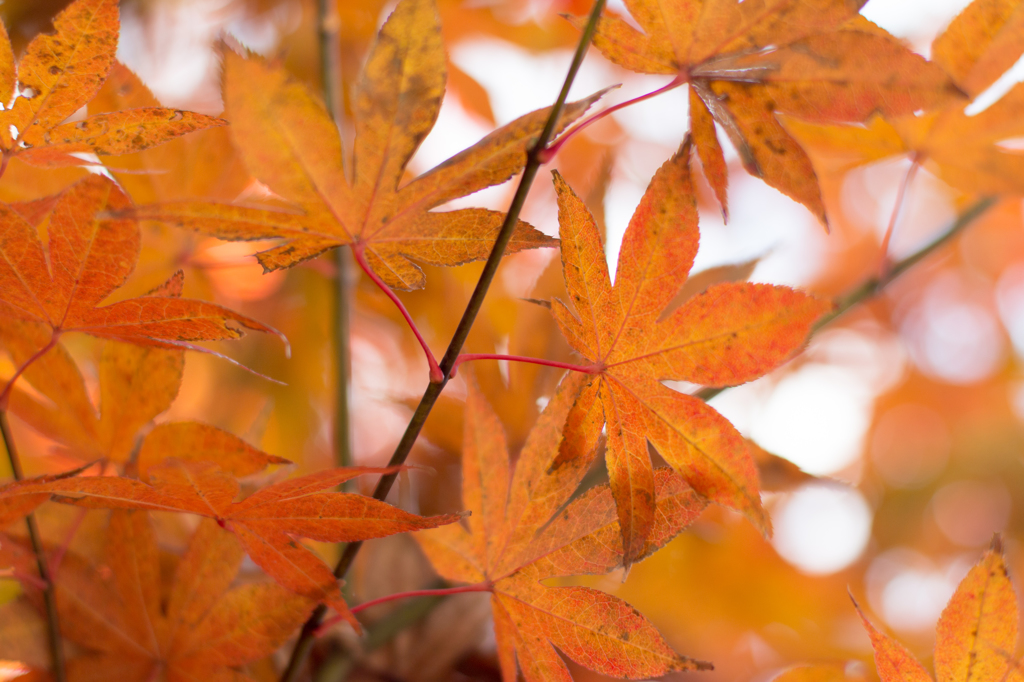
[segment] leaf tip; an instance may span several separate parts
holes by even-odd
[[[546,300],[530,298],[520,298],[520,300],[551,310],[552,306],[550,300]]]
[[[874,628],[863,611],[850,586],[847,587],[847,592],[855,610],[862,620],[866,628],[870,631],[874,630]]]

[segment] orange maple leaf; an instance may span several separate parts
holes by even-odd
[[[80,468],[55,474],[47,474],[18,481],[13,481],[0,485],[0,529],[22,519],[50,497],[50,492],[41,492],[25,494],[21,487],[47,483],[65,478],[76,476],[84,471],[89,465]]]
[[[665,310],[686,280],[698,247],[697,213],[688,171],[689,142],[655,174],[623,237],[615,283],[612,287],[599,232],[587,208],[556,172],[554,180],[558,196],[562,263],[567,289],[577,314],[558,299],[553,301],[552,314],[570,345],[590,362],[590,375],[566,424],[562,462],[589,452],[606,422],[608,436],[607,465],[619,513],[627,564],[641,552],[655,520],[655,482],[647,441],[703,496],[741,511],[766,534],[771,526],[760,502],[757,470],[745,440],[726,419],[700,399],[667,388],[661,380],[683,380],[711,386],[735,385],[754,379],[782,364],[803,344],[814,320],[831,307],[827,302],[786,287],[743,283],[725,283],[712,286],[674,310]]]
[[[185,553],[176,563],[171,580],[161,577],[167,574],[166,553],[161,552],[146,512],[113,511],[106,534],[106,550],[102,566],[94,566],[73,553],[65,556],[55,582],[55,594],[62,635],[84,649],[67,663],[70,680],[100,679],[139,682],[160,679],[172,682],[203,680],[243,682],[252,679],[237,668],[272,654],[306,618],[316,603],[272,583],[252,583],[229,589],[245,556],[237,540],[207,519],[201,522],[192,537]],[[12,542],[3,542],[0,555],[27,573],[33,571],[35,560],[30,550]],[[25,580],[26,595],[40,608],[43,603],[38,588]]]
[[[100,306],[107,297],[124,283],[137,261],[141,244],[138,224],[132,219],[104,217],[108,212],[126,209],[130,202],[112,181],[93,175],[52,198],[24,205],[0,205],[0,315],[25,322],[24,333],[40,344],[19,368],[19,372],[56,345],[62,334],[74,332],[150,346],[204,350],[195,341],[239,338],[243,333],[228,322],[259,331],[277,333],[274,329],[215,304],[181,298],[182,276],[180,272],[152,294]],[[49,244],[43,244],[36,224],[45,221]],[[4,390],[1,402],[5,404],[13,379]]]
[[[359,475],[393,473],[394,469],[378,469],[366,467],[336,468],[283,481],[261,489],[236,503],[240,488],[238,481],[211,463],[170,460],[148,468],[149,484],[132,478],[98,476],[66,478],[45,482],[13,484],[1,491],[4,497],[14,498],[49,493],[58,501],[88,508],[107,509],[137,509],[191,513],[212,518],[236,535],[253,561],[284,587],[311,599],[328,604],[358,628],[342,597],[336,577],[322,560],[292,538],[303,537],[323,542],[353,542],[453,523],[459,515],[421,517],[363,495],[325,491]]]
[[[624,557],[612,493],[607,485],[596,486],[570,502],[588,468],[582,459],[552,468],[558,454],[560,431],[585,377],[569,373],[530,434],[512,472],[502,424],[473,384],[467,397],[463,454],[463,504],[470,510],[467,528],[457,523],[414,535],[440,575],[453,582],[484,583],[490,592],[501,668],[505,682],[516,681],[516,659],[527,682],[571,681],[569,672],[554,646],[576,662],[602,674],[636,679],[659,676],[672,671],[710,669],[711,665],[678,655],[643,616],[621,599],[588,587],[548,587],[541,582],[552,577],[606,573],[622,564]],[[659,469],[654,475],[658,493],[657,520],[640,555],[647,555],[670,540],[696,519],[708,503],[670,469]]]
[[[231,141],[230,127],[223,126],[206,129],[184,137],[172,145],[163,145],[119,158],[108,170],[135,203],[149,203],[201,196],[220,201],[231,201],[244,191],[251,179]],[[124,65],[115,61],[103,86],[88,105],[89,113],[104,113],[159,106],[159,102],[137,75]]]
[[[1016,596],[1006,568],[998,537],[982,560],[969,571],[943,611],[938,622],[935,649],[935,669],[938,680],[961,682],[987,682],[1020,679],[1021,671],[1013,656],[1017,644],[1018,622],[1018,609]],[[899,642],[876,629],[854,602],[871,639],[877,668],[882,682],[932,682],[932,678],[922,664]]]
[[[807,154],[777,121],[777,112],[816,122],[863,121],[877,110],[894,116],[933,106],[959,93],[939,69],[857,14],[865,0],[736,0],[670,1],[626,0],[627,8],[643,30],[639,31],[614,13],[606,13],[599,22],[593,44],[612,62],[641,73],[674,75],[679,83],[689,83],[690,127],[704,171],[725,211],[726,207],[727,169],[715,128],[716,121],[729,137],[749,172],[807,207],[826,225],[826,217],[816,176]]]
[[[237,477],[246,476],[260,471],[270,464],[287,464],[289,460],[265,453],[230,433],[201,422],[178,422],[162,423],[150,428],[140,440],[140,434],[159,415],[169,409],[180,388],[184,366],[184,351],[108,342],[103,349],[98,368],[99,404],[94,406],[78,367],[62,345],[57,345],[25,370],[24,378],[40,395],[12,388],[9,410],[38,432],[59,444],[61,452],[77,459],[90,461],[133,462],[134,470],[144,477],[149,468],[167,459],[214,462],[225,472]],[[0,329],[0,341],[17,365],[24,363],[39,346],[39,339],[32,339],[23,325],[12,325]]]
[[[35,165],[76,165],[84,162],[70,154],[85,152],[107,155],[123,154],[148,148],[196,130],[225,124],[221,119],[191,112],[161,107],[147,107],[90,116],[78,122],[64,122],[97,94],[114,63],[119,31],[118,0],[76,0],[54,19],[55,34],[37,36],[28,46],[26,53],[16,65],[11,44],[5,28],[0,23],[0,105],[0,148],[3,168],[15,156]]]
[[[435,212],[430,209],[504,181],[523,168],[527,151],[547,120],[548,109],[532,112],[491,133],[480,142],[420,176],[400,186],[407,163],[436,120],[445,86],[445,55],[433,0],[402,0],[385,23],[368,58],[353,100],[355,135],[351,182],[343,172],[343,152],[336,126],[318,99],[303,85],[292,80],[282,68],[226,52],[224,98],[231,129],[246,164],[255,177],[298,209],[290,212],[219,204],[182,202],[138,207],[133,214],[233,240],[283,238],[285,242],[256,256],[267,271],[289,267],[339,245],[351,245],[357,259],[392,288],[408,290],[424,287],[424,273],[414,262],[450,266],[487,258],[504,218],[504,213],[477,208]],[[506,252],[552,245],[556,242],[520,220]],[[580,116],[601,94],[565,106],[558,131]]]
[[[943,33],[932,42],[932,60],[948,72],[952,79],[971,101],[955,101],[918,115],[896,116],[888,111],[871,119],[867,126],[830,126],[790,119],[785,120],[786,129],[806,146],[840,158],[844,169],[908,153],[916,164],[923,164],[956,189],[969,194],[984,195],[1001,194],[1024,195],[1024,157],[1015,148],[1002,146],[1003,142],[1024,136],[1024,118],[1019,114],[1024,105],[1024,84],[1017,84],[997,101],[978,112],[976,98],[987,90],[1024,52],[1024,4],[998,0],[975,0],[954,19]]]

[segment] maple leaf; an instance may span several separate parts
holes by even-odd
[[[599,232],[586,207],[556,172],[554,178],[558,198],[562,262],[566,286],[578,317],[559,298],[553,301],[552,313],[570,346],[589,361],[591,374],[566,425],[565,444],[560,463],[588,452],[606,422],[608,435],[607,464],[626,550],[626,562],[639,555],[655,520],[655,482],[647,441],[703,496],[743,512],[765,534],[771,526],[760,502],[757,470],[745,440],[724,417],[700,399],[674,391],[659,382],[668,379],[717,386],[741,384],[764,374],[786,361],[804,342],[813,321],[831,307],[829,303],[787,287],[742,283],[724,283],[712,286],[674,310],[665,310],[684,284],[698,247],[697,213],[688,171],[689,141],[657,171],[630,222],[622,241],[615,285],[611,283]]]
[[[222,201],[230,201],[242,193],[250,181],[250,177],[232,143],[229,126],[211,128],[191,134],[171,145],[163,145],[117,159],[116,167],[108,169],[135,203],[148,203],[200,196]],[[116,60],[103,86],[88,105],[89,112],[108,112],[159,106],[159,102],[134,72]]]
[[[23,486],[42,485],[57,480],[78,475],[88,467],[88,466],[56,474],[48,474],[0,485],[0,529],[20,520],[26,516],[50,497],[49,492],[41,492],[30,494],[23,494]]]
[[[786,128],[805,145],[843,157],[843,165],[849,168],[897,155],[909,154],[915,163],[925,165],[950,185],[968,194],[1024,194],[1024,156],[1012,148],[1001,146],[1002,142],[1024,135],[1024,124],[1020,115],[1024,102],[1024,84],[1017,84],[995,102],[978,113],[976,98],[988,89],[1024,52],[1024,8],[1019,1],[975,0],[954,19],[943,33],[934,40],[931,48],[933,61],[946,70],[971,102],[955,101],[916,116],[897,116],[887,112],[871,119],[866,126],[829,126],[789,119],[785,121]]]
[[[436,120],[445,86],[445,56],[433,0],[402,0],[384,25],[366,63],[353,100],[355,135],[351,182],[343,171],[343,152],[336,126],[318,99],[283,70],[258,59],[244,59],[231,51],[226,52],[224,96],[227,116],[244,161],[254,176],[299,210],[290,212],[220,204],[182,202],[138,207],[133,214],[233,240],[283,238],[285,242],[256,256],[267,271],[292,266],[338,245],[348,245],[389,287],[408,290],[424,287],[423,271],[411,261],[450,266],[487,258],[504,218],[504,213],[477,208],[435,212],[430,209],[504,181],[523,168],[527,151],[548,118],[548,109],[532,112],[491,133],[477,144],[400,187],[407,163]],[[554,245],[554,241],[520,220],[506,252]],[[565,106],[558,131],[580,116],[601,94]]]
[[[1012,656],[1017,644],[1018,616],[1016,595],[1008,575],[998,536],[989,552],[966,574],[938,620],[935,650],[935,669],[938,680],[953,682],[983,682],[1018,679],[1017,665]],[[857,610],[871,638],[877,669],[882,682],[931,682],[932,678],[922,664],[897,641],[876,629],[857,606]]]
[[[127,198],[110,180],[93,175],[52,198],[21,206],[0,204],[0,313],[10,319],[26,321],[25,334],[42,343],[26,363],[54,347],[62,334],[81,331],[97,337],[159,347],[204,349],[194,345],[194,341],[240,338],[242,332],[227,323],[235,323],[249,329],[277,333],[274,329],[215,304],[181,298],[182,276],[180,272],[152,294],[104,305],[99,305],[126,280],[133,269],[141,247],[138,224],[132,219],[104,217],[107,212],[122,210],[130,204]],[[45,222],[49,245],[43,246],[36,223]]]
[[[293,539],[293,535],[323,542],[353,542],[453,523],[459,515],[421,517],[363,495],[324,491],[362,474],[389,474],[395,470],[364,467],[336,468],[283,481],[261,489],[236,503],[240,488],[238,481],[211,463],[170,460],[148,468],[149,483],[129,478],[104,476],[65,478],[53,481],[9,486],[3,493],[11,498],[49,493],[58,501],[88,508],[137,509],[191,513],[211,518],[235,534],[253,561],[286,588],[314,600],[327,603],[358,628],[358,624],[343,601],[337,580],[321,559]]]
[[[712,666],[676,654],[644,616],[618,598],[588,587],[548,587],[540,581],[554,577],[605,573],[621,565],[624,557],[612,493],[607,485],[596,486],[569,503],[588,467],[581,459],[552,469],[558,451],[560,432],[584,378],[570,373],[536,422],[512,472],[501,423],[473,383],[467,398],[463,452],[463,503],[470,511],[468,529],[457,523],[414,535],[439,574],[453,582],[486,583],[491,594],[498,651],[504,681],[516,681],[516,659],[527,682],[572,679],[552,645],[581,665],[614,677],[647,678],[678,670],[703,670]],[[654,475],[658,492],[657,521],[642,554],[648,554],[669,541],[695,519],[708,503],[670,469],[661,469]]]
[[[140,441],[140,433],[159,415],[169,409],[180,388],[184,366],[184,351],[113,342],[104,345],[98,368],[99,404],[94,406],[78,367],[63,346],[57,345],[26,368],[24,378],[40,395],[13,388],[10,394],[10,411],[43,435],[59,443],[64,453],[81,460],[125,463],[132,459],[136,471],[144,477],[148,468],[168,459],[214,462],[225,472],[237,477],[246,476],[260,471],[270,464],[288,464],[289,460],[265,453],[232,434],[210,425],[198,422],[161,423],[150,429]],[[24,364],[46,338],[32,338],[31,333],[39,328],[15,323],[0,329],[0,341],[11,354],[16,365]]]
[[[237,668],[270,655],[291,636],[316,604],[273,583],[253,583],[230,589],[245,554],[236,539],[209,520],[200,522],[183,556],[176,562],[171,580],[164,578],[168,571],[146,512],[115,511],[110,515],[103,565],[95,566],[74,554],[66,555],[54,585],[62,635],[85,650],[67,662],[70,680],[117,679],[124,682],[216,680],[242,682],[251,679]],[[29,549],[12,542],[4,542],[0,554],[26,572],[32,572],[35,559]],[[37,606],[43,606],[38,589],[25,580],[26,593]]]
[[[127,461],[135,447],[139,430],[169,408],[179,389],[184,363],[184,351],[111,342],[104,345],[98,368],[99,389],[99,406],[93,406],[79,368],[63,346],[57,345],[25,369],[24,378],[39,394],[13,388],[10,397],[10,410],[40,433],[57,442],[73,457],[85,460]],[[0,341],[10,354],[16,366],[23,364],[50,339],[48,331],[36,325],[15,324],[0,331]]]
[[[625,5],[643,30],[639,31],[613,12],[602,15],[593,43],[609,60],[636,72],[675,75],[679,82],[689,83],[690,127],[706,176],[726,212],[727,168],[714,123],[720,124],[749,172],[807,207],[826,225],[826,217],[815,172],[806,153],[777,121],[778,112],[817,122],[864,121],[876,110],[894,116],[933,106],[958,94],[942,71],[857,14],[865,0],[716,0],[655,2],[651,0],[628,0]]]
[[[4,167],[13,156],[36,165],[82,164],[72,153],[91,152],[103,155],[116,155],[142,150],[196,130],[225,124],[224,120],[192,112],[160,107],[147,107],[90,116],[78,122],[64,122],[98,92],[114,63],[119,31],[118,0],[76,0],[54,18],[55,34],[34,37],[20,61],[16,64],[6,28],[0,25],[0,103],[5,107],[0,113],[0,146]]]

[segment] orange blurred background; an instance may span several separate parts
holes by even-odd
[[[804,355],[772,375],[722,394],[711,403],[760,445],[821,479],[765,495],[777,532],[770,542],[730,512],[712,508],[693,528],[629,573],[585,580],[619,595],[650,617],[679,652],[716,664],[716,672],[686,674],[691,680],[765,680],[796,663],[835,662],[853,679],[876,679],[867,639],[846,590],[928,664],[940,609],[996,532],[1003,532],[1013,575],[1024,576],[1024,372],[1024,228],[1021,199],[1004,199],[951,243],[816,336]],[[149,226],[138,268],[119,296],[141,295],[179,268],[186,269],[186,296],[216,301],[284,331],[293,346],[289,360],[274,339],[253,337],[214,349],[286,384],[278,386],[209,355],[188,354],[183,387],[164,420],[200,419],[231,431],[306,471],[332,466],[334,259],[328,256],[267,276],[251,257],[260,243],[232,244]],[[832,222],[828,235],[805,209],[745,173],[730,149],[731,220],[725,225],[709,187],[700,185],[702,243],[695,270],[755,260],[750,280],[795,285],[829,297],[850,291],[882,265],[881,241],[910,160],[896,159],[852,170],[823,150],[811,150]],[[413,174],[429,169],[506,121],[554,101],[578,35],[559,14],[584,14],[591,4],[582,0],[438,0],[450,62],[447,94],[438,122],[409,167]],[[216,114],[220,110],[217,44],[222,37],[283,61],[296,77],[320,89],[314,0],[123,0],[120,57],[164,104]],[[605,226],[612,268],[624,228],[655,168],[676,150],[686,130],[686,96],[677,90],[614,114],[572,141],[553,162]],[[382,465],[389,457],[427,380],[426,362],[398,314],[371,282],[353,273],[351,406],[355,457],[360,464]],[[347,659],[352,679],[498,680],[493,634],[478,594],[447,600],[371,653]],[[468,342],[466,352],[521,354],[569,361],[569,351],[546,310],[521,299],[563,295],[552,250],[507,257]],[[189,197],[233,200],[266,192],[246,175],[222,129],[112,161],[111,172],[139,203]],[[458,510],[462,381],[456,380],[429,421],[413,459],[437,472],[404,474],[390,499],[421,513]],[[518,448],[560,375],[555,369],[481,361],[471,369],[506,426],[511,449]],[[472,265],[430,271],[426,290],[400,295],[436,354],[445,348],[481,269]],[[899,259],[946,229],[969,201],[924,168],[914,177],[890,249]],[[406,538],[369,543],[347,587],[356,601],[432,584],[431,570]],[[966,2],[871,0],[864,13],[926,54],[930,40]],[[394,4],[377,0],[337,0],[343,89],[351,87],[371,39]],[[656,89],[669,79],[627,73],[591,51],[574,88],[577,97],[619,82],[607,105]],[[34,199],[59,190],[84,171],[32,169],[15,160],[0,186],[0,199]],[[65,3],[61,0],[6,0],[0,10],[18,53]],[[15,435],[32,472],[61,468],[66,456],[15,419]],[[546,234],[557,234],[554,193],[542,171],[523,216]],[[68,340],[94,390],[101,343],[87,337]],[[515,185],[509,183],[455,203],[505,209]],[[355,643],[343,633],[318,644],[318,662]],[[103,522],[99,517],[76,535],[76,550],[88,553]],[[168,518],[159,526],[171,550],[188,534]],[[70,523],[67,510],[49,510],[55,536]],[[10,361],[1,356],[0,375],[10,376]],[[16,593],[0,582],[0,602]],[[577,680],[596,677],[576,667]]]

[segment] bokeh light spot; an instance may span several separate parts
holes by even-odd
[[[805,573],[814,574],[827,574],[839,571],[853,563],[863,552],[870,538],[872,512],[863,496],[857,490],[833,486],[809,485],[798,490],[785,500],[773,517],[775,529],[773,544],[782,557]]]
[[[932,501],[932,509],[935,520],[940,529],[952,542],[967,547],[980,547],[988,544],[994,533],[1004,530],[1009,519],[1012,504],[1009,493],[1002,483],[995,481],[988,482],[961,480],[945,485],[934,494]]]
[[[941,612],[972,563],[955,558],[940,565],[918,551],[904,547],[896,547],[880,554],[873,560],[865,576],[869,601],[872,609],[883,617],[888,625],[897,630],[915,632],[932,632]]]
[[[1005,354],[1005,342],[995,317],[981,296],[974,296],[960,279],[953,275],[938,278],[931,284],[916,306],[906,316],[901,327],[913,360],[923,372],[935,378],[954,384],[968,384],[980,381],[990,376],[1002,365]]]
[[[850,464],[860,455],[874,395],[852,372],[838,368],[814,364],[804,367],[781,380],[755,419],[752,428],[752,437],[766,449],[795,463],[809,473],[821,475],[837,472]]]

